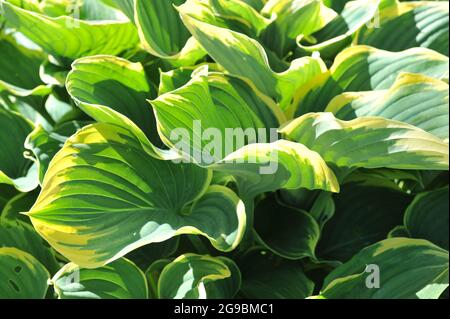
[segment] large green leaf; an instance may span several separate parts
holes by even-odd
[[[0,221],[0,247],[10,247],[19,249],[30,254],[46,267],[49,272],[53,274],[60,268],[53,253],[45,242],[35,231],[30,225],[24,222],[16,220],[6,220],[2,218]]]
[[[418,194],[406,211],[404,223],[408,233],[412,238],[421,238],[426,239],[443,248],[449,250],[449,189],[448,186],[441,189],[429,192]]]
[[[158,285],[158,294],[160,298],[167,299],[224,299],[233,298],[239,289],[241,282],[240,271],[233,261],[224,257],[214,257],[191,254],[187,254],[179,257],[165,267],[160,275]]]
[[[84,20],[114,20],[123,19],[122,14],[118,11],[105,5],[105,3],[101,0],[76,1],[72,0],[5,0],[5,1],[27,10],[43,14],[49,17],[57,17],[67,15],[78,16]]]
[[[355,1],[351,1],[346,4],[342,12],[320,30],[307,37],[301,35],[297,38],[298,44],[301,50],[308,53],[318,51],[325,58],[332,58],[341,50],[350,44],[351,44],[353,35],[366,24],[368,24],[373,19],[377,12],[380,0],[357,0]]]
[[[254,223],[255,232],[259,241],[266,247],[274,253],[288,259],[300,259],[306,257],[315,258],[315,249],[320,237],[320,227],[314,218],[306,212],[298,209],[288,207],[280,204],[275,196],[269,196],[258,203],[255,208]]]
[[[78,59],[72,65],[72,69],[67,78],[66,83],[66,87],[69,93],[76,103],[84,110],[86,103],[99,110],[96,112],[101,112],[101,106],[105,106],[124,115],[132,121],[149,137],[154,137],[156,134],[156,125],[152,111],[145,99],[152,97],[151,89],[147,81],[143,66],[139,63],[132,63],[127,60],[112,56],[94,56]]]
[[[265,142],[269,140],[269,128],[276,129],[281,121],[276,116],[283,118],[276,106],[269,98],[260,95],[240,79],[217,73],[213,73],[208,76],[196,76],[184,86],[174,91],[161,95],[150,103],[154,108],[160,134],[166,144],[179,150],[195,160],[196,162],[207,165],[218,161],[246,144],[254,143],[261,140]]]
[[[255,40],[241,33],[230,30],[225,28],[212,25],[201,21],[189,14],[185,6],[179,6],[179,10],[183,21],[191,33],[217,63],[223,66],[229,73],[249,79],[255,86],[259,90],[265,94],[271,96],[279,102],[282,109],[285,109],[290,102],[294,92],[303,86],[309,81],[315,78],[326,71],[326,67],[320,58],[305,57],[292,61],[289,69],[281,73],[274,72],[269,64],[267,55],[262,46]]]
[[[281,129],[281,133],[291,140],[301,143],[320,154],[327,163],[331,163],[339,167],[350,168],[382,168],[432,170],[448,170],[449,160],[449,154],[448,144],[433,135],[411,125],[378,117],[363,117],[348,121],[337,120],[332,113],[309,113],[294,120]]]
[[[84,56],[100,54],[119,54],[123,51],[134,47],[138,41],[138,37],[136,29],[132,23],[126,20],[122,21],[107,20],[101,21],[86,21],[67,16],[50,17],[40,13],[23,9],[2,0],[1,4],[8,23],[22,33],[49,53],[57,57],[62,57],[70,59],[75,59]]]
[[[24,97],[32,95],[46,95],[52,90],[43,84],[39,76],[39,68],[44,59],[44,55],[39,51],[27,48],[21,45],[11,36],[0,35],[0,92],[5,90],[14,95]],[[30,98],[26,101],[28,101],[38,108],[43,103],[42,98],[36,97]]]
[[[42,264],[31,255],[25,252],[15,248],[0,248],[0,272],[2,280],[0,282],[0,297],[3,299],[42,299],[45,297],[48,287],[47,282],[49,278],[49,274]]]
[[[339,267],[326,277],[321,295],[326,298],[391,299],[431,299],[438,298],[448,286],[449,278],[448,252],[424,240],[400,238],[392,238],[377,243],[363,250],[346,263]],[[379,288],[367,288],[366,281],[372,282],[371,277],[377,274],[372,268],[367,269],[367,265],[374,265],[379,267],[380,284]]]
[[[248,199],[253,198],[259,194],[280,189],[296,189],[301,188],[312,189],[319,189],[334,192],[339,192],[339,185],[335,175],[318,153],[312,151],[303,145],[285,140],[280,140],[273,143],[261,143],[248,145],[229,155],[221,161],[210,166],[214,170],[231,175],[237,181],[240,195],[244,196]]]
[[[449,134],[449,87],[447,83],[423,75],[406,73],[401,73],[393,85],[389,90],[380,90],[364,92],[350,92],[344,93],[334,98],[324,111],[329,112],[333,112],[337,118],[344,120],[350,120],[358,117],[369,116],[378,116],[407,123],[416,126],[448,142]]]
[[[99,266],[116,259],[137,248],[146,244],[164,241],[179,234],[198,234],[206,236],[217,249],[227,251],[234,249],[240,241],[245,227],[245,209],[243,204],[231,190],[221,186],[208,187],[211,177],[211,172],[191,164],[179,164],[154,158],[147,153],[138,139],[132,132],[118,126],[107,124],[96,124],[82,129],[68,140],[63,148],[53,159],[45,176],[41,193],[36,203],[28,214],[35,228],[55,249],[78,265],[88,268]]]
[[[293,106],[296,110],[297,115],[324,110],[332,98],[344,92],[354,92],[389,89],[394,83],[400,72],[416,73],[438,79],[448,80],[448,74],[449,62],[447,57],[426,48],[415,48],[399,52],[392,52],[380,50],[366,46],[355,46],[344,50],[337,56],[328,74],[318,81],[310,83],[310,86],[303,90],[298,91],[293,102]]]
[[[6,183],[14,186],[19,190],[24,192],[32,190],[37,187],[37,171],[36,167],[32,165],[32,162],[24,157],[24,143],[27,136],[33,129],[33,125],[19,114],[5,110],[0,107],[0,126],[2,129],[0,132],[0,144],[2,147],[2,152],[0,158],[0,184]]]
[[[182,4],[185,0],[154,0],[150,1],[144,0],[134,0],[135,10],[135,19],[139,32],[140,39],[147,51],[156,56],[169,60],[172,64],[177,66],[186,65],[191,65],[203,57],[206,53],[194,38],[193,39],[183,24],[174,6]]]
[[[285,260],[280,260],[280,258],[272,255],[268,252],[260,249],[255,248],[248,252],[240,259],[238,264],[242,273],[242,285],[240,293],[243,297],[251,299],[304,299],[313,294],[314,284],[305,274],[302,267],[298,262]]]
[[[323,228],[320,241],[317,250],[318,256],[322,259],[330,260],[347,261],[355,254],[365,247],[375,243],[386,238],[389,231],[398,225],[402,224],[404,212],[407,206],[411,202],[411,197],[401,192],[385,188],[361,186],[357,184],[348,184],[343,186],[339,194],[334,195],[334,201],[336,206],[336,210],[334,215]]]
[[[147,299],[148,295],[146,278],[143,272],[132,262],[124,258],[121,258],[105,266],[94,269],[89,269],[81,268],[75,264],[71,263],[65,265],[51,280],[59,299]]]
[[[426,47],[448,56],[449,36],[449,5],[445,2],[424,1],[409,3],[402,3],[396,0],[381,10],[380,15],[381,25],[375,26],[371,28],[364,28],[359,36],[358,42],[378,48],[393,51],[400,51],[414,47]]]
[[[296,46],[295,41],[298,35],[307,36],[322,28],[335,18],[337,13],[325,6],[321,0],[271,0],[267,2],[261,12],[267,16],[276,16],[275,20],[267,29],[263,34],[263,40],[266,45],[281,57],[283,57]]]

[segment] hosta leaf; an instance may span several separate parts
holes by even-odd
[[[312,90],[301,90],[297,92],[293,105],[298,115],[314,111],[323,111],[331,100],[334,97],[344,92],[354,92],[389,89],[394,83],[398,76],[402,72],[415,73],[438,79],[448,80],[448,74],[449,62],[447,57],[430,50],[423,48],[415,48],[400,52],[392,52],[380,50],[366,46],[355,46],[344,50],[337,56],[331,68],[327,77],[316,83],[311,83]]]
[[[79,1],[67,0],[5,0],[8,2],[21,8],[35,12],[41,13],[50,17],[56,17],[64,15],[73,15],[78,14],[84,19],[91,20],[102,19],[106,20],[115,18],[115,15],[112,14],[113,10],[104,6],[103,2],[99,0]]]
[[[134,21],[134,0],[103,0],[104,3],[120,10],[131,20],[129,21]]]
[[[216,15],[220,18],[227,20],[232,23],[240,25],[248,30],[256,36],[257,36],[274,20],[266,18],[262,15],[250,5],[241,0],[208,0],[209,4],[213,10]]]
[[[124,258],[121,258],[105,266],[94,269],[89,269],[81,268],[75,264],[71,263],[65,265],[51,280],[59,299],[147,299],[148,295],[146,278],[143,272],[132,262]]]
[[[46,129],[50,131],[55,129],[69,121],[74,121],[80,119],[87,119],[87,117],[83,116],[82,111],[75,105],[67,94],[66,90],[61,87],[54,87],[53,89],[55,93],[48,96],[45,103],[45,108],[47,112],[54,122],[52,126],[44,125],[46,123],[35,122],[35,126],[42,125]]]
[[[127,77],[120,76],[116,73],[116,79],[108,84],[112,88],[118,89],[128,96],[132,96],[134,100],[139,101],[138,108],[133,110],[135,114],[130,114],[128,101],[124,101],[120,96],[116,96],[109,94],[109,88],[100,95],[91,89],[96,88],[94,79],[93,86],[84,84],[83,80],[77,80],[77,75],[81,74],[79,70],[74,70],[68,75],[66,84],[67,90],[80,109],[98,122],[116,125],[131,131],[139,140],[146,151],[158,158],[165,159],[174,159],[180,156],[174,152],[162,150],[155,146],[159,140],[155,127],[150,127],[151,132],[145,132],[135,123],[120,111],[135,116],[135,120],[142,124],[149,121],[144,118],[138,117],[138,113],[149,113],[151,110],[146,103],[145,110],[141,104],[144,94],[135,91],[135,86],[138,82],[143,87],[148,88],[144,78],[141,65],[137,63],[135,64],[128,61],[111,56],[98,56],[96,57],[87,57],[91,62],[99,60],[108,66],[113,70],[123,69],[121,65],[128,69],[126,73]],[[94,66],[97,70],[98,76],[102,78],[100,65]],[[110,78],[105,78],[99,82],[101,87],[105,82]],[[88,64],[88,69],[93,66]],[[150,135],[152,141],[147,137]],[[153,114],[146,114],[152,116],[153,120]],[[73,64],[77,65],[77,61]]]
[[[146,272],[146,275],[149,293],[150,299],[157,299],[159,298],[158,293],[158,282],[161,274],[163,270],[167,265],[171,263],[171,259],[162,259],[156,261],[150,265]]]
[[[226,299],[234,297],[240,287],[241,281],[240,271],[233,261],[224,257],[214,257],[191,254],[187,254],[179,257],[165,267],[160,275],[158,285],[158,294],[160,298],[167,299]]]
[[[404,212],[407,206],[411,202],[411,197],[401,192],[385,188],[361,186],[357,184],[348,184],[344,186],[339,194],[334,195],[334,201],[336,206],[336,210],[334,215],[323,228],[320,241],[318,246],[317,253],[321,259],[331,260],[346,261],[363,248],[375,243],[386,238],[391,229],[398,225],[402,224]]]
[[[324,4],[337,12],[341,12],[344,8],[346,3],[352,0],[323,0]]]
[[[153,114],[151,109],[146,101],[151,95],[151,90],[148,84],[144,70],[140,63],[133,63],[126,60],[112,56],[96,56],[78,59],[72,65],[72,70],[69,74],[66,81],[66,87],[70,95],[74,99],[81,109],[85,110],[85,105],[90,104],[93,108],[97,108],[99,113],[101,110],[100,105],[108,107],[124,115],[136,124],[149,137],[156,135],[156,126]]]
[[[45,297],[48,287],[47,282],[50,276],[48,272],[38,260],[29,254],[16,248],[0,248],[0,271],[2,280],[0,282],[0,296],[5,299],[42,299]]]
[[[241,0],[188,0],[181,4],[177,9],[197,20],[201,21],[210,25],[229,29],[257,38],[261,32],[263,30],[274,20],[271,17],[267,18],[262,15],[250,5]]]
[[[406,227],[402,225],[398,225],[391,230],[388,235],[387,238],[393,238],[398,237],[409,238],[410,236]]]
[[[47,131],[40,126],[36,127],[28,136],[25,142],[25,147],[30,150],[31,150],[34,156],[33,159],[37,162],[39,173],[39,182],[42,183],[46,171],[51,160],[56,153],[61,149],[68,137],[72,135],[85,124],[89,124],[75,121],[70,122],[67,122],[60,125],[50,132]]]
[[[190,164],[176,164],[172,162],[155,159],[144,150],[140,141],[132,132],[120,127],[108,124],[96,124],[82,129],[68,140],[63,148],[53,159],[45,176],[41,193],[36,203],[28,213],[36,229],[55,249],[75,263],[86,268],[96,267],[116,259],[137,248],[146,244],[161,242],[180,234],[198,234],[206,236],[217,249],[225,251],[232,250],[240,242],[245,224],[245,210],[243,204],[231,190],[220,186],[213,186],[208,189],[211,176],[209,171]]]
[[[139,32],[139,36],[146,50],[152,54],[161,58],[166,59],[176,66],[187,65],[191,65],[203,57],[206,53],[196,40],[192,38],[188,31],[183,24],[174,6],[182,4],[185,0],[155,0],[151,1],[143,0],[135,0],[135,19]]]
[[[262,10],[264,6],[267,1],[268,0],[241,0],[244,2],[253,7],[255,10],[260,11]]]
[[[334,216],[336,208],[334,201],[332,196],[333,194],[329,192],[320,192],[318,196],[310,210],[310,214],[312,215],[319,225],[321,230],[327,222]]]
[[[198,20],[187,13],[183,6],[179,8],[182,19],[186,26],[192,34],[216,62],[224,67],[229,73],[249,79],[255,86],[259,90],[265,94],[275,98],[283,109],[287,107],[295,91],[310,81],[326,71],[326,67],[320,58],[305,57],[292,61],[290,68],[286,71],[281,73],[277,73],[272,70],[268,61],[267,55],[262,46],[255,40],[241,33],[206,23]]]
[[[314,189],[320,189],[332,192],[339,192],[339,186],[337,179],[333,172],[316,152],[310,150],[301,144],[283,140],[272,143],[261,143],[248,145],[229,155],[221,161],[211,166],[212,169],[232,175],[237,180],[240,194],[244,195],[248,198],[252,198],[259,194],[280,189],[295,189],[299,188]]]
[[[338,120],[330,113],[309,113],[294,120],[281,129],[281,133],[291,140],[301,143],[320,154],[327,163],[332,163],[338,167],[351,168],[361,167],[366,168],[382,168],[432,170],[448,170],[449,160],[448,145],[436,137],[422,130],[408,124],[378,117],[365,117],[347,121]]]
[[[364,92],[352,92],[344,93],[334,98],[327,107],[325,111],[334,113],[337,118],[344,120],[350,120],[358,117],[369,116],[378,116],[407,123],[415,126],[435,135],[443,140],[448,141],[449,135],[449,86],[445,82],[421,75],[417,74],[401,73],[393,85],[389,90],[383,90]]]
[[[267,252],[259,249],[253,249],[244,256],[238,263],[242,273],[242,287],[240,292],[245,298],[254,299],[302,299],[306,298],[312,294],[314,288],[314,284],[304,273],[301,264],[295,261],[281,260]]]
[[[416,196],[416,197],[406,211],[404,224],[409,235],[413,238],[421,238],[426,239],[443,248],[449,250],[449,188],[447,187],[437,190],[420,194]]]
[[[269,196],[257,204],[255,209],[254,222],[255,232],[259,241],[266,247],[274,253],[288,259],[300,259],[306,257],[315,258],[315,248],[319,240],[320,234],[320,227],[314,218],[306,212],[299,209],[291,208],[280,204],[274,196]]]
[[[47,84],[61,87],[65,85],[66,78],[69,71],[67,70],[65,66],[57,64],[53,59],[50,58],[44,61],[40,64],[39,74],[42,81]]]
[[[322,28],[335,18],[337,13],[325,6],[321,0],[269,0],[262,10],[262,13],[267,16],[275,15],[276,19],[263,34],[263,40],[265,44],[280,56],[284,57],[290,49],[294,49],[297,36],[302,35],[309,35]]]
[[[449,257],[448,252],[424,240],[400,238],[392,238],[377,243],[364,249],[349,261],[332,272],[325,280],[321,295],[326,298],[391,299],[399,299],[403,298],[414,299],[418,298],[425,299],[436,299],[448,286],[448,261]],[[367,265],[375,265],[379,267],[380,284],[379,288],[367,288],[366,283],[371,281],[370,277],[377,273],[365,272]]]
[[[196,76],[186,85],[176,90],[160,96],[151,102],[154,109],[160,134],[166,144],[177,148],[196,160],[198,163],[209,164],[220,160],[235,150],[249,143],[254,143],[261,138],[268,140],[268,128],[275,128],[279,126],[279,121],[276,116],[277,106],[267,98],[260,95],[244,82],[239,79],[220,74],[211,74],[207,76]],[[232,134],[238,129],[244,132],[248,129],[255,134],[247,134],[239,145],[235,145]],[[184,141],[181,129],[188,133],[188,140]],[[217,148],[211,141],[219,138]],[[201,137],[201,145],[197,145],[196,140]]]
[[[6,220],[2,218],[0,221],[0,247],[10,247],[19,249],[30,254],[46,267],[49,272],[54,274],[60,268],[53,253],[43,240],[34,230],[30,225],[18,220]]]
[[[6,2],[1,1],[5,16],[9,23],[18,30],[49,53],[57,57],[62,57],[70,59],[75,59],[84,56],[100,54],[118,54],[127,49],[133,48],[138,43],[138,38],[136,30],[133,24],[128,21],[113,21],[109,20],[101,21],[85,21],[66,16],[53,17],[49,17],[42,14],[26,10]]]
[[[32,190],[37,187],[37,171],[36,167],[31,165],[33,163],[25,158],[23,154],[25,150],[23,146],[27,135],[33,130],[33,125],[19,114],[5,110],[0,107],[0,126],[2,129],[0,132],[0,144],[2,147],[2,154],[0,158],[0,184],[6,183],[14,186],[19,190],[24,192]]]
[[[408,192],[407,185],[411,184],[422,185],[423,182],[419,171],[409,170],[385,169],[387,168],[373,169],[366,169],[362,168],[355,171],[346,177],[343,183],[356,183],[362,186],[370,186],[388,188],[399,191]]]
[[[318,50],[324,58],[332,58],[337,53],[351,43],[353,35],[366,24],[368,24],[373,18],[377,12],[380,0],[357,0],[355,1],[351,1],[346,4],[342,12],[320,30],[314,33],[309,37],[299,36],[297,40],[301,50],[310,53]]]
[[[426,47],[448,56],[449,35],[449,7],[447,2],[441,2],[425,1],[409,3],[401,3],[398,1],[393,1],[392,5],[385,7],[380,13],[381,25],[363,29],[359,37],[359,43],[369,45],[381,49],[392,51],[400,51],[414,47]]]
[[[160,81],[158,89],[158,95],[162,95],[170,92],[180,88],[185,85],[191,80],[193,72],[197,69],[197,65],[193,67],[182,67],[178,68],[165,72],[160,72]]]
[[[21,213],[26,212],[31,208],[36,200],[39,192],[36,190],[30,192],[24,193],[20,193],[8,200],[2,210],[1,209],[0,219],[7,220],[19,220],[27,223],[31,223],[30,222],[29,218]],[[1,197],[0,200],[0,210],[2,206],[1,203]],[[3,190],[0,190],[0,194],[2,194]]]
[[[39,68],[44,59],[44,55],[40,52],[36,50],[32,50],[20,45],[12,36],[6,36],[0,35],[0,91],[7,90],[10,94],[23,97],[34,95],[39,96],[46,95],[52,90],[43,84],[39,76]],[[36,97],[29,97],[28,101],[38,108],[42,102],[42,98]]]

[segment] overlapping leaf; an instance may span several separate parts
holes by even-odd
[[[49,278],[49,274],[42,264],[31,255],[16,248],[0,248],[0,272],[2,280],[0,282],[0,295],[6,299],[42,299],[45,297],[48,287],[47,282]]]
[[[449,88],[448,83],[425,76],[417,74],[401,73],[395,82],[389,90],[379,90],[364,92],[350,92],[344,93],[334,98],[327,107],[325,111],[334,113],[338,119],[349,120],[360,117],[367,116],[379,116],[385,118],[399,121],[413,125],[426,131],[448,142],[449,105]]]
[[[448,170],[449,160],[448,144],[436,137],[414,126],[400,122],[385,119],[378,117],[363,117],[348,121],[337,120],[331,113],[308,113],[294,120],[281,129],[281,133],[291,140],[301,143],[320,154],[326,162],[331,163],[339,167],[354,168],[358,167],[367,168],[382,168],[432,170]]]
[[[377,243],[364,249],[349,261],[332,272],[325,280],[321,295],[326,298],[391,299],[418,299],[437,299],[448,286],[449,266],[448,261],[449,257],[448,252],[424,240],[400,238],[392,238]],[[376,284],[377,280],[369,275],[379,276],[379,288],[369,288],[366,283]],[[366,269],[367,265],[375,265],[380,270],[375,273],[373,268]]]
[[[336,96],[344,92],[356,92],[389,89],[394,83],[400,73],[404,72],[420,74],[440,80],[448,80],[448,73],[449,63],[448,58],[431,50],[423,48],[414,48],[399,52],[392,52],[380,50],[366,46],[355,46],[344,50],[337,56],[327,75],[315,82],[310,82],[310,86],[302,90],[297,91],[292,107],[296,110],[297,115],[305,114],[309,112],[324,111],[329,102]]]
[[[4,183],[12,185],[21,191],[30,191],[37,187],[37,168],[31,161],[25,158],[23,153],[25,150],[23,146],[27,135],[33,130],[33,125],[19,114],[5,110],[0,107],[0,126],[2,129],[0,132],[0,143],[2,150],[0,160],[0,184]]]
[[[349,184],[342,187],[341,193],[334,195],[334,201],[336,206],[336,210],[334,215],[324,227],[321,233],[321,238],[317,249],[319,257],[326,260],[333,260],[346,261],[362,249],[379,241],[385,238],[391,229],[398,225],[402,224],[403,217],[405,209],[412,199],[411,197],[399,191],[391,190],[386,188],[361,186],[357,184]]]
[[[306,298],[312,294],[314,289],[314,284],[306,275],[300,263],[294,261],[282,260],[261,249],[256,248],[246,253],[240,260],[239,265],[241,270],[243,281],[241,290],[241,294],[246,298],[253,299],[302,299]]]
[[[192,34],[214,60],[225,68],[229,73],[249,79],[255,86],[259,90],[265,94],[275,98],[282,108],[285,109],[289,103],[295,91],[327,70],[321,58],[316,58],[306,57],[294,60],[287,71],[279,73],[274,72],[269,64],[267,55],[262,46],[255,40],[249,37],[244,34],[203,22],[190,15],[184,7],[180,7],[179,10],[184,23]]]
[[[320,52],[323,57],[328,58],[332,58],[341,50],[351,43],[353,35],[366,24],[369,24],[377,12],[380,0],[358,0],[347,2],[342,12],[320,30],[308,37],[301,35],[297,39],[300,49],[308,53],[316,51]]]
[[[304,211],[285,206],[277,202],[277,199],[271,196],[258,203],[255,209],[255,217],[254,225],[256,234],[259,241],[270,250],[276,254],[289,259],[300,259],[306,257],[315,258],[315,249],[320,237],[320,227],[317,222],[311,215]]]
[[[152,1],[134,0],[135,8],[135,19],[139,32],[139,36],[146,49],[153,55],[166,59],[176,66],[187,65],[191,65],[204,56],[205,52],[195,39],[191,37],[188,31],[183,24],[174,6],[182,4],[185,0],[156,0]]]
[[[264,32],[262,38],[265,44],[280,56],[284,56],[295,47],[295,40],[300,35],[307,36],[321,29],[333,20],[338,14],[329,8],[320,0],[284,0],[280,1],[276,0],[272,0],[267,2],[261,12],[267,16],[275,16],[275,20]]]
[[[86,127],[70,138],[61,151],[53,158],[43,182],[43,189],[36,203],[28,214],[38,232],[58,251],[80,266],[92,268],[112,261],[145,244],[164,241],[174,236],[186,233],[205,235],[218,250],[231,251],[240,242],[245,224],[245,209],[243,204],[233,192],[225,187],[215,186],[208,188],[211,176],[209,171],[190,164],[178,164],[153,158],[143,148],[138,138],[129,131],[111,124],[99,124]]]
[[[50,249],[44,242],[44,241],[34,230],[30,225],[21,221],[13,220],[6,220],[2,218],[0,221],[0,247],[5,247],[16,248],[28,253],[37,259],[50,273],[54,274],[60,268],[53,253]]]
[[[448,186],[441,189],[416,195],[417,196],[405,212],[405,220],[404,224],[407,232],[412,238],[419,238],[426,239],[443,248],[449,250],[449,216],[448,212],[449,202],[449,191]]]
[[[234,297],[240,287],[241,282],[240,271],[233,261],[224,257],[214,257],[191,254],[187,254],[179,257],[165,267],[161,273],[158,284],[158,294],[160,298],[171,299],[225,299]]]
[[[148,297],[146,278],[143,272],[134,264],[125,258],[121,258],[105,266],[94,269],[89,269],[81,268],[75,264],[71,263],[65,265],[50,281],[54,287],[56,293],[60,299],[147,299]]]
[[[381,49],[392,51],[400,51],[414,47],[423,47],[432,49],[440,53],[448,56],[449,26],[449,8],[448,3],[444,2],[426,1],[419,1],[411,3],[406,3],[396,0],[392,1],[385,1],[385,6],[380,12],[378,17],[380,25],[373,25],[372,28],[364,28],[359,37],[358,43],[369,45]]]
[[[57,57],[61,57],[71,59],[75,59],[84,56],[100,54],[119,54],[123,51],[134,47],[138,43],[138,38],[135,26],[130,22],[126,20],[121,21],[103,20],[87,21],[64,15],[56,17],[50,17],[41,13],[23,9],[8,2],[2,0],[1,4],[6,18],[11,25],[41,47],[47,52]]]

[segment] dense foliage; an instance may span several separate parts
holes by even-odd
[[[449,5],[447,1],[339,0],[0,0],[0,298],[448,298],[449,247],[448,178],[449,158],[449,98],[448,75]]]

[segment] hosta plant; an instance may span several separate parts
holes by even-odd
[[[448,36],[449,5],[447,1],[333,0],[0,0],[0,298],[290,298],[294,299],[369,298],[448,298],[449,221],[448,206],[449,131]]]

